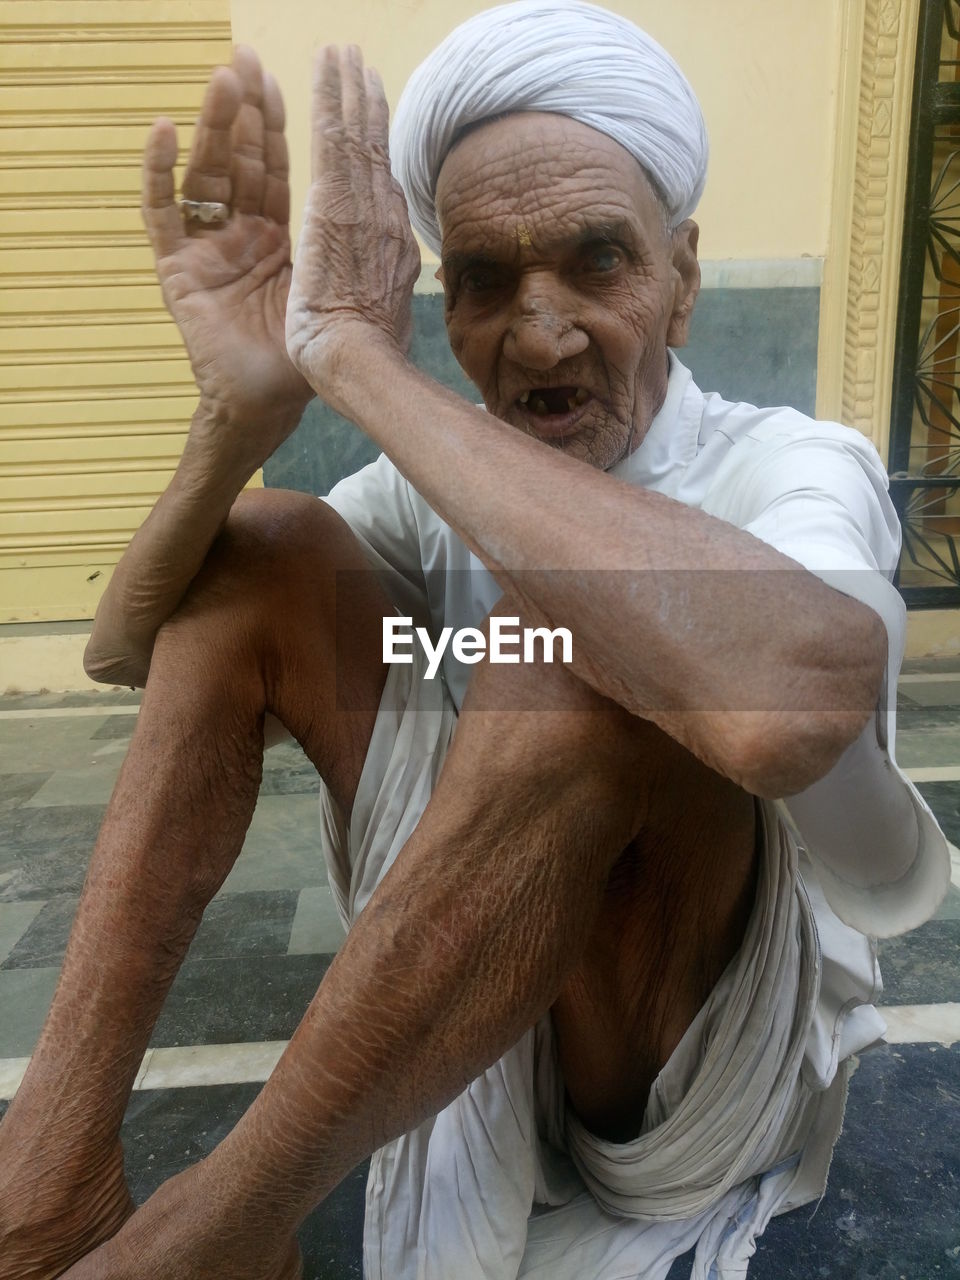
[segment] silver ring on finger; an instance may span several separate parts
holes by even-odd
[[[217,201],[197,201],[181,198],[179,202],[181,212],[185,222],[194,220],[211,225],[218,225],[228,222],[230,215],[230,209],[227,204]]]

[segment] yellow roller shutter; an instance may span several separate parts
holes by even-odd
[[[149,123],[160,113],[175,119],[185,155],[210,68],[230,57],[230,0],[0,0],[0,622],[90,618],[114,563],[172,473],[195,402],[193,382],[177,331],[164,311],[139,213],[140,152]]]

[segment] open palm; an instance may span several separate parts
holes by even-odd
[[[143,216],[156,257],[156,266],[165,301],[182,334],[202,399],[227,408],[253,432],[262,423],[262,438],[230,442],[263,461],[281,440],[271,438],[271,424],[283,420],[286,430],[312,392],[287,355],[283,330],[291,272],[289,224],[290,195],[282,97],[273,77],[264,73],[254,51],[238,46],[231,66],[215,69],[207,89],[182,186],[184,197],[193,200],[224,202],[230,210],[229,220],[220,226],[184,219],[176,202],[173,171],[177,153],[176,131],[170,120],[158,120],[150,132],[144,154]]]

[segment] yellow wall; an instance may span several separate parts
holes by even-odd
[[[159,113],[173,116],[188,138],[212,65],[230,56],[229,0],[0,0],[0,622],[89,618],[118,556],[170,478],[196,401],[195,385],[176,329],[164,309],[139,211],[141,153],[148,126]]]
[[[712,173],[698,217],[703,230],[702,253],[706,259],[738,259],[820,257],[827,252],[839,46],[839,7],[835,0],[803,0],[803,4],[781,4],[766,0],[616,0],[608,6],[632,18],[664,44],[688,74],[703,104],[712,142]],[[325,42],[356,42],[382,74],[391,103],[395,103],[409,73],[443,36],[467,16],[492,6],[472,0],[231,0],[234,39],[253,44],[279,79],[287,102],[293,173],[295,219],[302,207],[309,169],[308,131],[311,52]]]

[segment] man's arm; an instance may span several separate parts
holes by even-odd
[[[222,409],[201,403],[195,412],[184,453],[169,484],[123,554],[100,601],[83,661],[88,676],[99,682],[144,687],[158,630],[177,608],[223,526],[238,495],[256,468],[248,462],[222,456],[203,442],[211,435],[234,437],[238,434],[236,419]],[[260,417],[248,430],[271,438],[294,430],[300,417],[298,410],[271,423]]]
[[[391,323],[392,297],[411,283],[411,239],[403,205],[386,163],[386,107],[372,74],[363,93],[360,56],[349,52],[340,61],[330,52],[318,63],[314,113],[314,175],[288,309],[288,348],[319,396],[364,428],[412,484],[539,622],[573,630],[575,675],[637,715],[650,719],[717,771],[759,795],[780,796],[801,790],[828,771],[874,709],[884,667],[886,638],[882,622],[870,609],[832,590],[794,562],[740,529],[660,495],[630,487],[522,434],[443,389],[406,362]],[[369,264],[367,276],[358,277],[358,263]]]
[[[827,772],[874,710],[885,663],[886,634],[875,612],[832,589],[775,549],[733,526],[657,493],[638,490],[519,434],[515,429],[482,413],[420,374],[383,344],[358,331],[345,340],[336,378],[322,377],[323,393],[375,439],[411,483],[542,625],[571,627],[574,638],[573,673],[633,713],[652,720],[708,764],[754,793],[776,797],[800,791]]]
[[[182,188],[191,199],[223,201],[232,211],[225,227],[183,222],[175,197],[174,172],[178,144],[172,123],[160,119],[151,130],[144,153],[143,216],[154,251],[164,299],[184,339],[201,395],[183,455],[169,486],[123,556],[100,603],[85,657],[86,671],[96,681],[145,684],[156,633],[178,605],[244,485],[283,439],[295,428],[312,391],[288,360],[282,332],[290,274],[288,169],[283,106],[278,87],[251,50],[238,47],[231,67],[214,70],[203,104]]]

